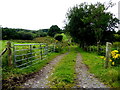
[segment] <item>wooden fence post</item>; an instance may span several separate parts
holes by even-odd
[[[55,47],[56,43],[54,43],[53,46],[53,52],[55,52]]]
[[[41,61],[43,59],[42,56],[42,45],[40,43],[40,49]]]
[[[106,57],[105,64],[105,68],[108,68],[109,66],[109,62],[111,55],[111,46],[112,44],[108,42],[106,42]]]
[[[30,57],[32,57],[32,45],[30,45]],[[31,60],[31,65],[32,63],[32,58]]]
[[[7,43],[8,56],[8,65],[11,66],[12,66],[12,53],[11,46],[11,42],[9,40]]]

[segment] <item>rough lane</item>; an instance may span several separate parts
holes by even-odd
[[[63,57],[67,54],[68,53],[60,55],[55,58],[48,64],[40,70],[38,74],[34,76],[35,77],[25,82],[22,86],[24,88],[49,88],[49,86],[47,84],[51,81],[48,81],[48,77],[51,75],[51,71],[53,70],[55,65],[57,65],[57,64],[62,58]]]
[[[76,69],[77,79],[76,80],[77,82],[75,87],[77,88],[81,87],[79,88],[107,88],[107,86],[106,86],[102,83],[100,81],[99,82],[97,78],[95,78],[93,74],[89,73],[88,70],[87,66],[84,64],[83,64],[81,55],[80,54],[79,52],[77,57],[76,64]]]

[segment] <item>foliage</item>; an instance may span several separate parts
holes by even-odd
[[[37,31],[33,30],[20,29],[8,28],[2,28],[2,39],[4,40],[8,40],[12,39],[17,40],[31,40],[37,37],[43,37],[47,36],[48,29],[38,30]]]
[[[117,34],[119,34],[120,36],[120,30],[118,30]]]
[[[115,40],[113,41],[120,42],[120,35],[118,34],[114,34],[114,36]]]
[[[104,56],[106,52],[105,49],[106,51],[106,46],[102,45],[98,46],[100,47],[93,45],[91,46],[85,47],[84,50],[90,52],[94,52],[98,54],[99,55],[100,55]]]
[[[29,40],[30,40],[34,39],[35,35],[29,32],[19,31],[18,33],[17,31],[17,36],[14,38],[16,39]]]
[[[111,55],[111,61],[110,61],[113,67],[114,66],[120,65],[120,51],[116,50],[113,50],[111,53],[112,57]]]
[[[67,41],[69,39],[68,35],[67,35],[63,33],[60,34],[63,36],[63,41]]]
[[[46,30],[39,30],[35,32],[37,35],[37,37],[46,37],[47,35],[48,30],[44,29]]]
[[[120,48],[120,42],[114,42],[112,46],[114,49],[115,51],[115,49],[119,50]]]
[[[116,50],[112,50],[114,51],[111,51],[111,57],[109,61],[110,65],[113,66],[120,66],[120,51]],[[101,59],[106,60],[106,57],[102,56]]]
[[[115,87],[120,87],[120,76],[119,69],[120,71],[120,66],[113,67],[105,69],[104,66],[104,62],[103,58],[105,58],[98,55],[95,53],[90,53],[86,52],[81,49],[80,48],[80,52],[83,58],[84,63],[88,66],[90,72],[92,73],[103,82],[109,86],[110,87],[117,88]],[[103,59],[98,58],[100,57]]]
[[[64,36],[60,34],[56,34],[54,37],[56,40],[61,41],[62,41],[63,37]]]
[[[19,29],[6,28],[2,28],[2,39],[5,40],[15,39],[19,39],[28,40],[26,39],[31,40],[35,37],[35,36],[34,32],[33,34],[32,31],[29,30]]]
[[[55,43],[56,47],[55,48],[55,52],[60,53],[66,53],[64,52],[68,51],[68,43],[66,41],[62,42],[64,41],[60,42],[56,40]]]
[[[56,36],[55,35],[55,34],[60,33],[61,33],[61,29],[56,25],[52,25],[48,31],[48,35],[52,37]]]
[[[65,28],[68,33],[72,36],[75,41],[79,43],[81,47],[92,45],[95,45],[98,41],[99,43],[101,42],[103,43],[107,41],[113,41],[114,28],[116,28],[117,27],[118,19],[114,17],[112,13],[108,12],[107,11],[108,8],[113,6],[113,4],[111,3],[109,3],[108,7],[105,7],[105,5],[98,2],[97,4],[90,4],[90,5],[86,3],[83,3],[79,5],[77,5],[70,9],[67,14],[67,22]]]

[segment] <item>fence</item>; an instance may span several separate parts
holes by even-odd
[[[43,60],[47,57],[48,53],[54,52],[55,50],[55,44],[48,45],[44,43],[34,44],[14,44],[12,48],[11,45],[11,43],[9,42],[7,42],[7,48],[3,50],[2,54],[1,52],[1,57],[7,50],[8,52],[8,60],[9,64],[8,62],[9,66],[15,65],[14,66],[14,67],[23,68],[25,68],[32,65],[37,63],[42,60]],[[12,61],[12,57],[13,55],[13,59]]]

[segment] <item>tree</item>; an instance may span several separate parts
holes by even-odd
[[[113,6],[114,5],[110,2],[108,6],[105,6],[105,5],[98,2],[99,3],[93,4],[88,5],[87,3],[83,3],[79,5],[77,5],[70,9],[67,13],[67,22],[65,28],[68,33],[72,36],[74,40],[79,43],[81,47],[92,45],[102,42],[104,42],[103,37],[103,33],[106,34],[111,34],[108,32],[114,31],[114,30],[117,26],[117,24],[119,20],[117,18],[113,17],[113,14],[109,12],[107,12],[107,10],[108,8]],[[105,36],[104,38],[106,38]]]
[[[61,29],[56,25],[52,25],[48,31],[48,35],[52,37],[54,37],[55,34],[60,33],[61,33]]]
[[[2,28],[2,39],[4,40],[17,39],[30,40],[31,40],[37,36],[38,35],[34,33],[37,31],[26,30],[24,29],[20,29],[8,28]]]

